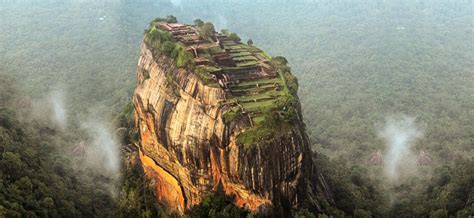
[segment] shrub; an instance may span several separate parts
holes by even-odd
[[[15,117],[15,111],[12,110],[7,108],[0,108],[0,126],[2,126],[6,128],[11,128],[13,127],[16,120]]]
[[[230,123],[236,119],[234,118],[237,118],[241,111],[240,107],[235,107],[223,114],[223,118],[225,123]]]
[[[171,55],[174,50],[176,46],[176,44],[172,42],[168,41],[167,41],[163,43],[161,50],[162,52],[169,56],[171,56]]]
[[[272,58],[272,63],[276,65],[287,65],[288,63],[287,59],[285,57],[281,56],[277,56]]]
[[[371,213],[362,209],[357,209],[356,211],[355,209],[354,216],[356,218],[370,218],[372,217]]]
[[[253,40],[252,39],[248,39],[247,43],[249,46],[253,46]]]
[[[316,216],[308,210],[307,209],[303,209],[301,210],[300,210],[295,213],[293,217],[296,218],[316,218]]]
[[[165,17],[164,18],[160,17],[155,18],[150,24],[151,25],[157,22],[162,22],[173,23],[177,23],[177,19],[176,17],[172,15],[169,15]]]
[[[245,217],[249,213],[235,206],[229,201],[226,198],[223,193],[210,193],[204,197],[203,201],[198,205],[193,206],[188,216],[193,218],[196,217],[234,217],[236,218],[241,217]]]
[[[204,24],[204,22],[200,19],[196,19],[195,21],[194,19],[194,24],[198,27],[202,27]]]
[[[197,67],[195,70],[195,72],[196,74],[203,83],[206,84],[209,82],[209,74],[206,69],[205,69],[201,67]]]
[[[228,36],[233,40],[236,42],[240,42],[241,40],[241,38],[235,33],[230,33]]]
[[[209,22],[205,22],[199,29],[199,32],[202,37],[206,39],[214,35],[215,29],[213,24]]]
[[[248,129],[244,132],[240,133],[237,138],[237,140],[238,144],[243,145],[245,149],[249,149],[257,145],[258,142],[261,142],[269,139],[275,136],[275,132],[271,129],[263,127],[258,127],[260,128],[252,128]]]
[[[177,46],[178,52],[178,54],[176,58],[175,59],[177,67],[183,67],[187,66],[191,64],[193,57],[191,56],[193,55],[188,52],[184,50],[185,49],[180,46]]]

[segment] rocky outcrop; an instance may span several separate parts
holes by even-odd
[[[369,162],[369,165],[376,166],[382,166],[384,162],[382,152],[379,150],[375,151],[371,154],[368,164]]]
[[[301,121],[292,128],[274,136],[272,140],[265,140],[250,148],[245,148],[237,142],[237,137],[250,124],[243,116],[229,123],[223,121],[222,115],[226,109],[226,99],[224,90],[219,87],[212,87],[204,84],[190,69],[178,68],[171,59],[143,43],[137,70],[138,85],[133,98],[136,111],[136,125],[139,129],[140,143],[139,147],[140,159],[147,175],[154,183],[156,191],[156,198],[160,203],[181,214],[194,205],[200,203],[207,192],[221,190],[237,205],[257,213],[273,214],[277,216],[282,215],[291,208],[305,207],[318,211],[324,210],[322,206],[332,202],[330,194],[322,176],[318,171],[312,160],[308,139]]]
[[[419,154],[417,158],[417,165],[420,166],[424,166],[431,165],[433,161],[431,157],[428,152],[424,151],[425,150],[420,150]]]

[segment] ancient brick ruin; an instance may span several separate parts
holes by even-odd
[[[228,101],[228,105],[238,106],[243,114],[248,115],[253,122],[251,123],[262,121],[264,117],[261,117],[262,107],[274,105],[275,101],[281,96],[281,88],[284,83],[277,72],[276,68],[270,61],[271,58],[261,50],[254,46],[241,43],[222,33],[214,32],[211,37],[206,38],[202,37],[198,27],[190,25],[175,23],[157,22],[156,28],[170,33],[177,42],[182,44],[185,49],[193,55],[193,61],[195,66],[208,73],[206,79],[214,82],[226,91]]]

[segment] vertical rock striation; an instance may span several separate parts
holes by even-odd
[[[332,200],[323,178],[312,161],[310,148],[302,121],[298,120],[297,125],[276,135],[272,139],[259,142],[254,146],[247,148],[237,142],[237,136],[250,125],[248,119],[242,115],[229,123],[224,122],[222,116],[226,109],[226,93],[222,88],[205,85],[191,69],[177,68],[172,59],[152,48],[146,42],[142,43],[137,72],[138,84],[133,99],[136,111],[136,123],[140,136],[140,159],[147,175],[155,184],[157,201],[178,213],[182,214],[194,205],[200,203],[206,193],[220,190],[230,197],[236,205],[257,213],[278,216],[282,216],[292,208],[306,207],[320,212]]]

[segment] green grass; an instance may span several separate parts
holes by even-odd
[[[233,57],[234,61],[257,61],[258,59],[256,57],[249,55],[245,56],[235,57],[234,58]]]
[[[252,121],[253,119],[254,124],[258,125],[262,123],[265,119],[265,117],[263,116],[255,116],[257,117],[252,117]]]
[[[209,51],[210,54],[214,54],[223,52],[224,50],[222,49],[218,46],[214,47],[212,47],[206,50]]]
[[[275,100],[271,100],[267,101],[259,102],[243,103],[242,105],[247,112],[255,111],[259,110],[263,110],[262,111],[266,108],[270,108],[274,106],[275,104]]]
[[[272,83],[277,83],[281,85],[283,84],[283,80],[282,82],[280,78],[275,78],[271,79],[265,79],[252,81],[248,81],[242,82],[235,86],[244,86],[249,85],[264,84],[269,83],[274,84]]]
[[[246,150],[250,149],[257,145],[257,144],[272,138],[274,136],[274,132],[272,129],[261,127],[263,128],[254,128],[248,129],[245,131],[239,134],[237,138],[237,142],[242,145],[243,145]]]
[[[199,66],[203,68],[208,72],[216,72],[221,70],[221,68],[213,66],[209,66],[208,65],[204,66]]]
[[[237,57],[244,56],[252,56],[252,53],[251,53],[247,51],[242,51],[233,53],[231,50],[231,56],[235,58]]]
[[[189,63],[193,62],[193,57],[191,53],[187,52],[184,48],[185,47],[177,48],[181,46],[179,44],[176,49],[178,49],[178,54],[176,58],[175,59],[176,64],[178,68],[182,67],[186,67]]]
[[[195,73],[203,83],[203,84],[207,85],[211,87],[219,87],[219,84],[214,80],[210,78],[210,72],[214,72],[220,70],[220,68],[212,67],[214,66],[197,66],[194,71]]]
[[[249,150],[258,146],[266,145],[268,143],[273,139],[277,138],[286,133],[292,128],[295,127],[291,123],[284,121],[278,121],[278,119],[274,120],[267,120],[269,115],[262,115],[252,118],[254,123],[254,127],[247,129],[241,133],[237,137],[237,143],[243,146],[245,150]]]
[[[229,47],[225,48],[230,50],[227,51],[231,54],[235,54],[245,52],[250,52],[246,49],[242,48],[227,48]]]
[[[232,41],[225,41],[222,43],[226,46],[229,46],[238,45],[236,42]]]
[[[232,91],[238,91],[255,92],[265,92],[273,90],[275,90],[275,86],[274,88],[273,84],[268,84],[264,85],[260,85],[258,88],[256,85],[249,86],[251,87],[246,87],[240,86],[232,87]],[[269,90],[266,90],[267,89]]]
[[[258,64],[258,62],[254,61],[247,61],[247,62],[235,64],[238,66],[236,67],[245,67],[254,66]]]
[[[277,97],[281,95],[283,93],[280,91],[276,91],[272,90],[267,92],[255,95],[251,95],[236,97],[239,101],[246,101],[256,99],[261,99],[266,98]]]
[[[229,45],[227,46],[226,44],[226,48],[233,49],[243,49],[248,50],[247,47],[242,44],[237,44],[233,45]]]
[[[272,58],[270,55],[263,51],[260,53],[262,55],[269,60],[273,59]]]
[[[210,60],[212,59],[212,57],[209,50],[204,50],[204,52],[200,52],[199,55],[199,57],[204,58],[206,58]]]
[[[223,118],[225,123],[229,123],[235,120],[235,118],[237,118],[241,112],[241,111],[240,107],[236,106],[235,106],[230,109],[230,110],[223,114]]]
[[[162,30],[157,29],[153,26],[146,34],[146,38],[145,39],[147,43],[167,56],[171,58],[175,61],[176,66],[179,68],[183,67],[187,67],[193,64],[193,56],[190,52],[186,51],[185,46],[180,42],[176,42],[168,32],[160,31]]]
[[[256,146],[265,144],[267,140],[271,140],[276,135],[284,132],[290,125],[291,121],[283,116],[282,121],[266,120],[270,118],[266,113],[277,110],[282,106],[281,104],[277,105],[278,102],[285,102],[285,98],[290,94],[286,85],[285,77],[280,72],[280,77],[269,79],[243,82],[230,88],[234,90],[253,92],[257,92],[273,86],[276,83],[283,87],[283,90],[269,90],[262,93],[237,97],[234,98],[239,101],[246,112],[253,114],[252,121],[254,126],[241,133],[237,138],[238,143],[242,145],[247,150],[255,147]],[[266,58],[263,53],[258,53]],[[258,101],[258,100],[266,99],[263,101]],[[259,87],[255,86],[259,83]]]
[[[252,45],[253,46],[247,46],[247,49],[250,51],[254,53],[259,53],[263,51],[257,47]]]
[[[252,66],[237,66],[235,67],[221,67],[224,69],[229,71],[236,70],[240,70],[247,69]]]

